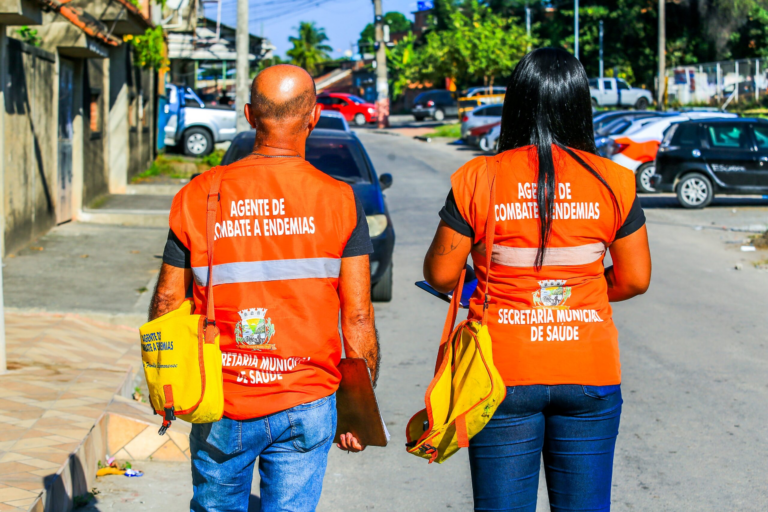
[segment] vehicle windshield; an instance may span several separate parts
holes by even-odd
[[[348,99],[356,104],[362,104],[367,102],[363,99],[353,95],[348,95],[347,97]]]
[[[352,184],[371,182],[369,169],[359,143],[354,139],[338,139],[330,137],[312,136],[306,141],[306,160],[319,170],[341,181]],[[246,135],[236,137],[222,160],[222,165],[228,165],[248,156],[253,150],[255,134],[252,132]]]
[[[414,100],[414,104],[417,104],[428,99],[430,93],[425,92],[425,93],[418,94]]]
[[[623,117],[605,124],[595,131],[596,135],[601,137],[623,133],[628,127],[632,125],[632,120],[624,117]]]
[[[321,115],[321,116],[315,128],[320,129],[330,129],[346,131],[345,123],[343,119],[338,117]]]

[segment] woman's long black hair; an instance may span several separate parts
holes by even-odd
[[[529,53],[518,63],[510,79],[504,100],[499,145],[499,152],[530,145],[536,146],[538,162],[537,202],[540,220],[540,239],[534,267],[540,271],[551,234],[556,186],[556,175],[552,146],[556,145],[565,151],[605,186],[616,201],[613,192],[602,176],[570,149],[596,153],[593,127],[591,97],[587,75],[581,63],[567,51],[555,48],[542,48]]]

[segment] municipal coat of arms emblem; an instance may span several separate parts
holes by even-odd
[[[548,280],[544,281],[539,281],[540,289],[533,293],[533,299],[534,307],[538,308],[561,309],[568,309],[565,303],[571,294],[571,287],[564,286],[567,280]]]
[[[253,350],[276,350],[276,346],[269,343],[275,333],[275,329],[270,319],[266,318],[267,308],[251,308],[239,312],[241,319],[236,325],[235,330],[236,344],[244,346]]]

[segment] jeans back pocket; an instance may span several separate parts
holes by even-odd
[[[594,386],[584,385],[582,386],[584,394],[593,398],[601,399],[605,400],[611,395],[617,393],[620,389],[620,383],[615,385],[599,386]]]
[[[334,393],[333,395],[289,409],[287,413],[291,426],[291,434],[294,446],[298,452],[309,452],[324,444],[334,436],[336,428],[336,398]]]

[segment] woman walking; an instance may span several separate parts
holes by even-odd
[[[645,292],[650,282],[651,266],[644,215],[637,199],[633,172],[595,155],[590,94],[587,77],[579,61],[563,50],[547,48],[529,53],[515,68],[505,96],[498,155],[494,157],[496,172],[489,175],[486,158],[474,158],[455,173],[436,234],[424,262],[425,279],[436,289],[447,292],[454,288],[471,253],[479,285],[471,301],[469,318],[480,321],[486,299],[494,363],[507,385],[507,396],[487,426],[471,440],[469,451],[475,510],[535,511],[541,458],[543,454],[551,510],[609,511],[613,458],[622,404],[618,336],[609,302],[625,300]],[[483,246],[489,201],[494,201],[495,220],[493,252],[489,266]],[[605,268],[603,258],[608,250],[614,266]],[[490,175],[495,175],[495,198],[491,197]],[[490,286],[487,298],[480,293],[486,280]]]

